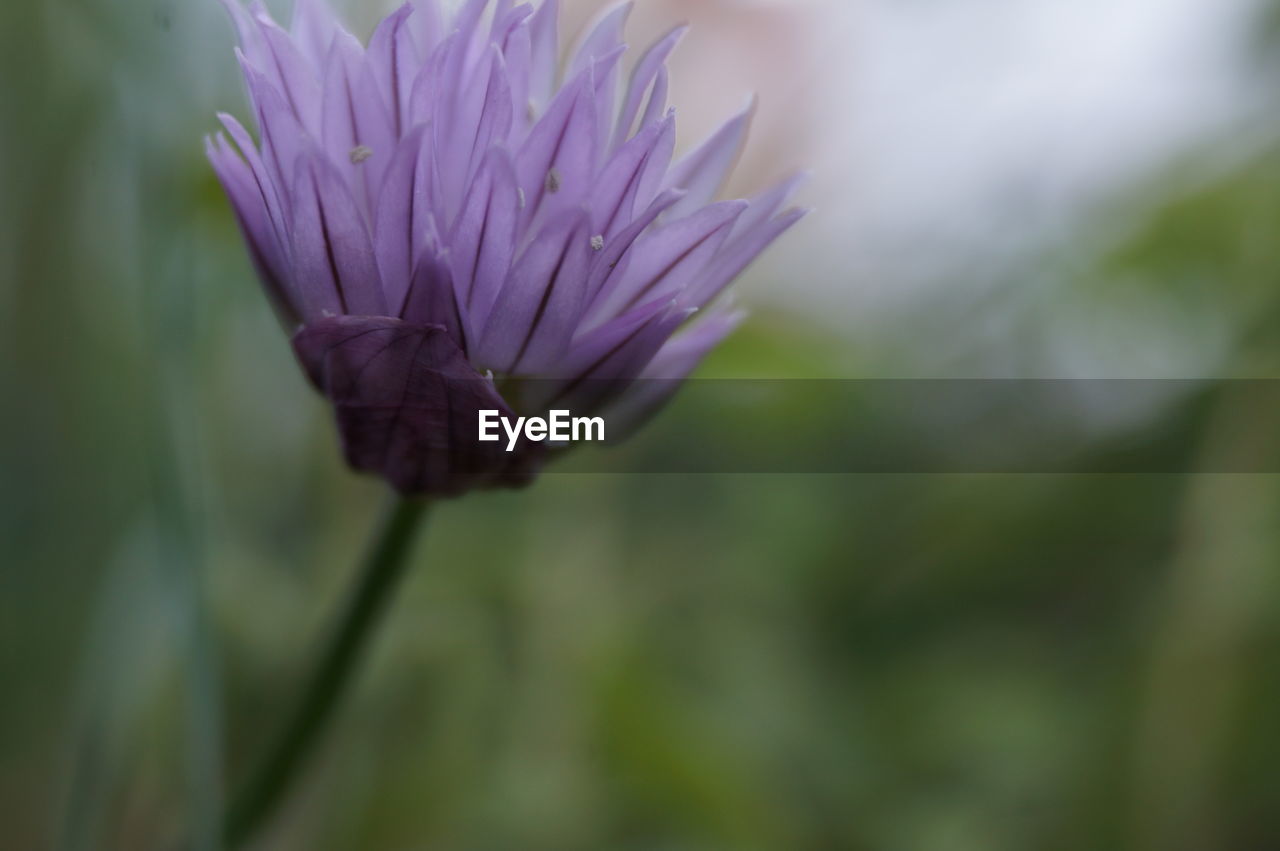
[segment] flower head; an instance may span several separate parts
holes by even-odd
[[[744,138],[751,110],[735,117],[696,149],[673,163],[674,115],[667,107],[667,58],[684,31],[678,27],[644,52],[624,75],[622,33],[630,3],[605,15],[563,64],[558,39],[558,2],[516,6],[509,0],[468,0],[451,16],[438,0],[408,3],[382,21],[365,47],[342,27],[321,0],[297,0],[290,31],[277,25],[262,6],[225,0],[239,35],[239,56],[257,124],[258,142],[230,115],[219,115],[226,132],[207,141],[208,153],[242,228],[252,260],[312,382],[334,405],[349,464],[382,475],[404,492],[455,494],[474,487],[528,482],[541,462],[535,447],[513,454],[477,441],[477,412],[529,404],[506,389],[533,377],[556,389],[540,395],[539,404],[590,384],[662,377],[673,387],[736,325],[737,315],[712,303],[762,250],[801,217],[802,211],[781,211],[796,181],[789,181],[752,200],[714,202]],[[577,397],[590,408],[617,401],[617,393]]]

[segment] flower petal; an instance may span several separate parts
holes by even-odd
[[[658,217],[668,210],[684,196],[681,190],[667,190],[652,203],[641,216],[629,223],[626,228],[614,235],[605,239],[603,248],[595,259],[587,289],[587,304],[592,305],[615,277],[620,280],[629,267],[631,249],[638,237],[648,229]],[[595,325],[589,322],[585,330],[590,330]],[[611,317],[604,317],[603,321]]]
[[[518,25],[512,27],[501,40],[500,45],[507,70],[511,94],[513,129],[512,142],[517,145],[527,134],[535,119],[531,105],[532,75],[532,43],[529,27],[522,16]],[[523,9],[526,14],[533,14],[526,5],[512,11],[513,17]]]
[[[519,191],[511,158],[505,151],[496,148],[491,150],[481,168],[462,212],[455,223],[448,240],[453,277],[459,290],[459,299],[474,325],[468,329],[469,339],[476,340],[507,278],[516,247],[519,210]]]
[[[290,30],[300,52],[311,64],[317,79],[321,76],[325,61],[334,38],[341,27],[335,15],[326,0],[295,0]]]
[[[700,277],[680,298],[680,303],[691,306],[703,306],[709,304],[735,279],[774,241],[798,222],[807,214],[807,210],[797,209],[762,223],[725,246],[710,263],[707,269]]]
[[[218,118],[238,148],[241,155],[247,164],[265,206],[278,243],[282,246],[286,246],[288,241],[289,218],[282,194],[284,187],[275,183],[249,133],[234,117],[224,113],[219,113]]]
[[[541,459],[541,449],[524,442],[515,453],[506,453],[504,442],[479,442],[479,411],[492,410],[507,418],[515,416],[487,380],[477,374],[442,327],[409,323],[388,317],[331,317],[309,324],[293,338],[293,348],[311,381],[333,404],[347,462],[355,469],[383,476],[403,493],[453,497],[475,487],[524,485],[532,478]]]
[[[530,107],[537,115],[548,108],[556,89],[560,57],[558,31],[560,0],[545,0],[530,19],[531,54]]]
[[[652,166],[660,165],[664,154],[668,157],[674,142],[674,121],[669,121],[648,127],[621,147],[613,156],[594,180],[590,197],[595,231],[607,238],[625,227],[636,209],[648,206],[652,198],[641,198],[645,193],[650,192],[660,177],[646,181],[651,172],[663,170]]]
[[[516,156],[517,178],[527,201],[521,217],[523,231],[528,229],[544,206],[558,208],[572,206],[588,192],[594,175],[598,133],[590,68],[580,74],[558,94],[546,113],[531,130],[528,138]]]
[[[411,123],[431,123],[434,135],[440,122],[433,120],[440,107],[444,68],[452,50],[451,45],[458,40],[456,33],[444,39],[431,56],[420,68],[415,76],[411,90],[408,111],[412,119]]]
[[[737,221],[730,239],[730,244],[743,235],[755,229],[774,217],[791,198],[800,186],[809,179],[809,174],[801,172],[779,182],[750,200],[750,206]]]
[[[440,0],[414,0],[415,11],[410,20],[411,29],[421,57],[429,60],[445,37],[446,31],[444,11]]]
[[[260,134],[262,159],[272,182],[282,196],[291,184],[298,160],[309,143],[309,135],[276,87],[237,51],[255,113]]]
[[[390,116],[395,137],[400,137],[412,124],[408,110],[414,79],[422,63],[408,22],[414,7],[407,2],[379,24],[370,40],[366,56],[368,66]]]
[[[240,50],[254,65],[260,65],[264,56],[265,49],[259,29],[242,4],[239,0],[219,0],[226,10],[236,31]]]
[[[574,52],[569,68],[569,76],[572,77],[591,66],[595,61],[608,55],[623,44],[623,33],[628,19],[634,7],[634,2],[623,2],[600,14],[596,22],[587,31],[581,43]]]
[[[438,136],[437,148],[447,211],[453,211],[461,207],[477,170],[486,153],[494,143],[505,140],[512,124],[513,110],[508,76],[501,52],[492,44],[472,77],[459,87],[465,94],[454,99],[454,110],[446,116],[447,131]]]
[[[663,345],[639,376],[607,411],[611,439],[624,440],[655,416],[671,399],[710,351],[721,343],[743,320],[745,313],[741,311],[726,311],[692,319]]]
[[[427,162],[426,127],[415,127],[399,144],[385,173],[383,190],[379,193],[375,217],[374,240],[379,270],[388,305],[393,308],[404,303],[416,260],[423,250],[427,231],[425,218],[430,208],[430,168]]]
[[[592,309],[593,314],[604,317],[616,316],[635,305],[656,298],[673,298],[682,292],[709,263],[727,238],[736,219],[748,205],[744,200],[711,205],[688,217],[659,228],[638,238],[632,249],[632,263],[621,275],[614,275]],[[681,200],[672,209],[679,209]]]
[[[599,139],[605,143],[611,141],[612,127],[615,117],[619,73],[617,61],[609,61],[611,57],[620,57],[625,50],[623,35],[627,21],[634,7],[634,3],[628,0],[602,13],[595,25],[591,27],[575,52],[569,67],[570,77],[600,63],[595,77],[596,113],[599,126],[597,131]]]
[[[638,376],[672,334],[694,311],[679,309],[669,301],[658,300],[641,306],[602,326],[575,343],[569,353],[557,366],[553,376],[566,379],[559,388],[551,392],[551,402],[562,403],[572,410],[584,412],[597,411],[628,391]]]
[[[632,73],[617,124],[614,145],[619,145],[631,135],[635,120],[647,94],[652,99],[660,96],[655,86],[660,73],[664,71],[665,62],[688,30],[687,24],[673,29],[651,46],[637,63]],[[660,95],[665,109],[665,81]]]
[[[723,310],[694,318],[682,329],[666,342],[640,375],[641,380],[658,382],[684,381],[708,354],[714,348],[739,326],[746,316],[746,312],[739,310]]]
[[[548,370],[568,349],[584,307],[592,247],[587,214],[582,210],[577,216],[557,219],[548,224],[515,264],[483,328],[480,345],[475,354],[478,362],[507,373],[535,374]]]
[[[321,96],[319,81],[314,68],[301,53],[288,33],[272,20],[265,9],[256,9],[253,18],[258,27],[265,48],[259,69],[280,91],[303,127],[313,134],[319,131]]]
[[[323,147],[329,158],[366,211],[372,214],[375,199],[394,151],[397,137],[388,111],[358,41],[347,33],[341,33],[335,38],[327,65],[324,87],[323,124]]]
[[[310,321],[326,313],[343,313],[386,316],[387,308],[370,239],[355,201],[336,169],[318,150],[299,160],[292,193],[294,212],[293,254],[297,270],[296,277],[304,319]]]
[[[668,176],[666,186],[685,188],[689,194],[674,211],[673,215],[687,214],[711,201],[721,189],[740,152],[757,103],[754,98],[749,106],[726,123],[701,145],[673,166]]]
[[[214,139],[206,139],[206,153],[229,199],[249,251],[251,260],[277,313],[285,325],[291,327],[298,323],[301,315],[290,294],[288,260],[273,225],[258,181],[250,167],[230,146],[220,134]]]
[[[666,67],[661,67],[652,87],[641,121],[640,126],[646,126],[660,120],[667,110],[666,104],[669,84],[669,76]]]
[[[409,322],[443,326],[465,355],[469,347],[465,332],[465,315],[457,300],[447,255],[441,257],[432,247],[423,250],[416,263],[410,288],[399,316]]]

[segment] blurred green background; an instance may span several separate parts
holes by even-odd
[[[1270,475],[734,476],[548,475],[528,492],[480,495],[439,507],[368,665],[294,797],[259,847],[289,849],[981,849],[1263,849],[1280,847],[1280,480]],[[0,764],[0,848],[158,849],[209,820],[278,721],[381,506],[382,488],[343,469],[324,406],[306,387],[257,287],[199,142],[220,107],[244,114],[226,27],[213,3],[54,0],[0,5]],[[1249,126],[1249,145],[1217,137],[1121,187],[1084,223],[1008,278],[962,266],[947,296],[905,304],[864,337],[804,309],[761,308],[702,374],[831,377],[911,375],[942,359],[956,372],[1055,373],[1043,341],[1069,333],[1083,348],[1101,323],[1122,341],[1130,327],[1215,350],[1214,375],[1274,376],[1280,353],[1280,130],[1266,121]],[[1227,392],[1197,438],[1198,459],[1228,458],[1278,439],[1280,414]],[[1274,74],[1263,20],[1244,60],[1260,81]],[[691,431],[727,427],[676,406],[664,415]],[[774,263],[756,287],[788,286]]]

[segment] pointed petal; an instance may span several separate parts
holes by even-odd
[[[288,223],[288,216],[283,197],[284,187],[273,182],[268,170],[248,131],[231,114],[219,113],[218,118],[236,145],[249,168],[266,209],[278,242],[282,246],[287,243]]]
[[[473,324],[467,330],[469,339],[475,341],[483,327],[508,275],[516,247],[519,210],[519,192],[509,154],[500,149],[492,149],[487,157],[470,192],[465,206],[449,236],[451,266],[460,301]]]
[[[529,27],[524,24],[511,30],[501,44],[501,49],[507,69],[507,74],[511,90],[511,96],[514,134],[513,141],[517,143],[524,138],[534,121],[530,108],[532,77],[532,45]]]
[[[796,209],[761,224],[729,244],[719,253],[700,277],[680,298],[681,303],[692,306],[702,306],[710,303],[773,242],[807,214],[806,210]]]
[[[412,118],[412,123],[422,123],[432,120],[440,110],[442,83],[446,61],[451,54],[453,43],[457,41],[457,35],[453,34],[445,39],[416,73],[411,90],[408,111]]]
[[[399,137],[412,125],[407,112],[415,76],[422,63],[408,23],[414,8],[408,1],[379,24],[370,40],[366,56],[371,73],[389,113],[395,137]]]
[[[555,403],[577,412],[598,411],[631,389],[635,381],[676,328],[686,320],[692,311],[676,309],[671,303],[659,300],[639,307],[601,327],[574,344],[571,351],[556,368],[555,374],[567,379],[555,395]]]
[[[589,67],[597,60],[609,55],[618,47],[623,45],[623,36],[626,24],[634,6],[634,2],[624,2],[602,13],[595,24],[589,28],[586,35],[574,53],[568,74],[572,77]]]
[[[654,87],[660,73],[664,71],[665,62],[688,30],[688,25],[681,25],[669,32],[649,48],[636,65],[631,76],[616,128],[615,145],[620,144],[631,135],[635,120],[646,95],[658,95]],[[665,109],[665,80],[660,95]]]
[[[476,30],[483,16],[485,8],[489,5],[489,0],[464,0],[458,9],[452,23],[453,30],[462,33],[465,40],[469,40]]]
[[[450,127],[445,137],[441,158],[448,209],[453,210],[460,206],[464,195],[486,153],[492,145],[505,141],[511,126],[513,111],[509,81],[502,55],[496,46],[490,46],[487,60],[478,68],[474,77],[463,88],[468,94],[457,103],[457,110],[450,118]]]
[[[219,0],[231,19],[237,34],[239,46],[244,55],[254,64],[261,64],[264,55],[265,49],[259,29],[239,0]]]
[[[676,137],[674,124],[675,118],[674,111],[670,111],[661,123],[656,125],[660,127],[657,143],[644,164],[633,208],[633,214],[637,214],[643,210],[655,199],[662,188],[674,154]]]
[[[550,108],[534,127],[516,157],[517,177],[525,195],[526,205],[522,215],[522,228],[527,228],[549,197],[548,207],[561,208],[572,206],[589,191],[591,178],[594,173],[597,148],[597,125],[591,88],[590,69],[577,77],[557,95]]]
[[[471,176],[471,160],[478,125],[489,90],[489,79],[493,72],[492,57],[487,46],[474,37],[476,22],[473,18],[479,14],[472,2],[460,11],[458,27],[445,41],[431,65],[429,79],[420,78],[415,84],[413,108],[416,114],[429,116],[432,122],[434,166],[438,173],[442,204],[441,217],[447,221],[452,220],[464,202],[467,183]],[[477,62],[468,58],[474,50]]]
[[[445,37],[446,32],[444,12],[440,0],[414,0],[415,10],[410,19],[411,30],[419,51],[419,55],[425,60],[429,60]]]
[[[601,295],[599,302],[593,309],[603,316],[613,316],[629,309],[634,305],[657,298],[674,298],[690,285],[716,254],[727,238],[735,220],[747,207],[747,201],[716,203],[688,217],[664,226],[641,237],[633,248],[633,260],[623,276]]]
[[[297,162],[308,141],[308,134],[278,89],[237,51],[254,108],[260,133],[262,158],[268,170],[272,182],[283,196],[286,187],[291,185]]]
[[[594,306],[604,290],[611,285],[613,278],[621,279],[628,269],[631,250],[637,238],[663,213],[669,209],[684,196],[681,190],[667,190],[648,207],[642,215],[628,224],[622,231],[605,239],[603,249],[599,252],[590,274],[587,303]],[[598,311],[592,310],[590,316],[593,322]],[[610,317],[602,317],[601,322]]]
[[[257,181],[251,169],[220,135],[214,139],[206,139],[206,153],[227,195],[248,248],[251,260],[278,315],[286,326],[296,326],[301,316],[289,291],[288,265]]]
[[[319,131],[321,97],[320,84],[315,69],[300,52],[290,36],[263,11],[253,15],[265,48],[259,69],[280,91],[304,128],[313,134]]]
[[[751,104],[742,112],[727,122],[704,143],[685,157],[672,168],[668,176],[667,185],[687,189],[689,193],[672,215],[687,214],[711,201],[721,189],[741,150],[756,104],[754,98]]]
[[[666,342],[633,383],[609,409],[607,414],[611,439],[624,440],[655,416],[671,399],[706,356],[740,325],[746,313],[739,311],[726,311],[691,319],[685,326]]]
[[[293,254],[304,319],[311,321],[327,312],[363,315],[386,315],[387,308],[370,239],[355,201],[336,169],[318,150],[299,159],[293,189],[294,229]]]
[[[730,243],[773,218],[791,198],[800,186],[809,179],[809,173],[801,172],[782,180],[758,195],[750,199],[750,206],[737,221],[730,239]]]
[[[597,132],[602,144],[611,144],[616,101],[619,85],[619,74],[617,58],[625,51],[624,30],[635,3],[627,1],[603,13],[594,27],[590,29],[575,53],[569,69],[570,77],[595,65],[596,114],[599,125]]]
[[[326,69],[323,111],[323,148],[366,211],[372,212],[373,204],[394,151],[396,137],[391,118],[358,42],[348,34],[342,33],[335,38]]]
[[[664,66],[659,71],[653,86],[641,120],[641,127],[659,120],[667,111],[667,98],[669,86],[669,75],[667,70]]]
[[[505,50],[505,46],[509,38],[518,30],[527,30],[526,22],[534,16],[534,8],[527,3],[523,3],[519,6],[514,6],[513,0],[502,0],[494,15],[494,23],[491,35],[491,41]]]
[[[457,93],[456,85],[465,79],[488,46],[488,40],[485,36],[483,22],[490,0],[463,0],[453,20],[452,31],[458,35],[457,51],[453,65],[449,69],[447,78],[450,83],[450,91]]]
[[[549,105],[556,90],[560,57],[559,52],[558,22],[560,0],[545,0],[530,20],[529,28],[531,40],[532,57],[531,62],[530,104],[536,114],[541,114]]]
[[[654,125],[646,129],[623,145],[610,159],[594,182],[590,200],[592,206],[595,231],[607,237],[614,234],[628,223],[633,212],[637,207],[642,181],[647,166],[665,136],[670,137],[667,141],[674,145],[674,122],[668,122],[663,125]],[[647,199],[643,206],[649,206]]]
[[[662,348],[641,374],[641,379],[662,382],[676,382],[685,380],[713,348],[717,346],[742,323],[746,316],[745,310],[723,310],[696,317],[664,344]]]
[[[411,286],[400,315],[405,321],[442,326],[463,352],[467,351],[463,314],[456,298],[456,292],[447,258],[442,258],[428,248],[422,254],[415,265]]]
[[[490,61],[488,78],[484,90],[484,99],[480,101],[480,115],[476,122],[476,129],[467,158],[467,172],[472,175],[490,147],[506,141],[511,129],[512,117],[515,113],[511,99],[511,81],[502,52],[495,46],[489,50]]]
[[[567,351],[584,306],[588,267],[592,251],[587,214],[582,210],[579,215],[552,221],[534,240],[512,269],[497,301],[487,320],[476,355],[479,362],[506,373],[535,374],[547,370]]]
[[[322,77],[322,70],[332,42],[340,27],[338,20],[325,0],[295,0],[290,30],[301,54],[310,62],[317,78]]]
[[[424,248],[426,229],[424,217],[429,207],[429,189],[424,185],[430,173],[425,166],[425,127],[418,126],[399,143],[386,172],[384,189],[378,195],[375,219],[374,238],[379,270],[388,306],[394,308],[403,304],[410,285],[416,260]]]

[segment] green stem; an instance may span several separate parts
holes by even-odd
[[[401,496],[391,506],[340,618],[283,730],[228,811],[224,826],[224,845],[233,849],[252,837],[280,803],[350,681],[360,655],[393,594],[404,571],[415,532],[429,503]]]

